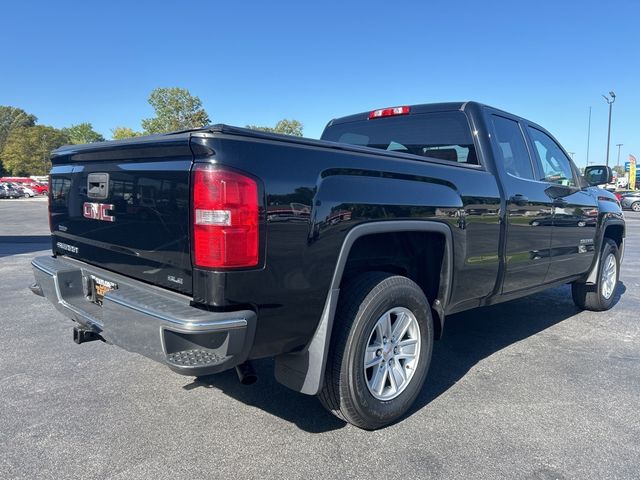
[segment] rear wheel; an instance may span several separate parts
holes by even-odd
[[[606,238],[603,243],[598,269],[597,283],[592,285],[580,282],[574,282],[572,285],[572,296],[575,304],[580,308],[595,311],[601,311],[610,309],[613,304],[616,289],[619,276],[619,253],[617,245],[613,240]]]
[[[635,212],[640,212],[640,202],[635,202],[631,205],[631,209]]]
[[[341,292],[325,375],[325,384],[319,395],[320,400],[326,408],[340,418],[360,428],[375,429],[389,424],[401,417],[411,407],[423,386],[430,362],[433,343],[433,324],[429,304],[421,288],[408,278],[381,272],[370,272],[359,276],[349,283]]]

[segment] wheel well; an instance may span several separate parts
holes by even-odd
[[[624,235],[624,227],[621,225],[612,225],[607,227],[604,234],[604,238],[609,238],[613,240],[617,245],[620,249]]]
[[[341,281],[341,286],[352,278],[364,272],[371,271],[383,271],[408,277],[421,287],[431,306],[437,297],[440,288],[442,268],[445,250],[445,238],[443,234],[432,232],[409,232],[390,232],[366,235],[359,238],[355,241],[350,250]],[[432,309],[432,316],[434,320],[434,331],[436,339],[440,338],[442,331],[441,323],[438,312]]]

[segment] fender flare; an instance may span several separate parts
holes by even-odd
[[[432,306],[440,316],[441,328],[444,321],[444,312],[449,299],[453,273],[453,245],[451,229],[446,223],[435,221],[398,221],[393,220],[372,222],[357,225],[348,232],[344,240],[337,260],[329,290],[319,323],[310,341],[302,351],[278,356],[275,360],[275,376],[278,382],[296,391],[310,395],[317,395],[324,385],[324,375],[330,343],[333,324],[340,291],[339,287],[351,248],[357,239],[372,234],[398,232],[430,232],[442,234],[445,238],[445,248],[438,295]]]

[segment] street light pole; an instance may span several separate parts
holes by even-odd
[[[609,165],[609,161],[610,141],[611,126],[612,106],[616,99],[616,95],[615,95],[614,91],[610,91],[609,94],[610,98],[605,95],[602,95],[609,106],[608,134],[607,146],[606,163],[607,167]]]
[[[616,144],[616,145],[618,148],[617,165],[619,168],[620,164],[620,150],[622,145],[623,147],[623,144]]]
[[[591,120],[591,116],[592,108],[590,105],[589,110],[588,130],[587,147],[586,160],[586,164],[588,167],[589,163],[589,154],[590,140]]]

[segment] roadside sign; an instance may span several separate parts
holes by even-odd
[[[629,172],[630,170],[630,162],[625,162],[624,166],[624,170],[625,172]]]
[[[636,186],[636,159],[633,155],[629,155],[629,161],[630,165],[629,174],[629,185],[628,189],[635,190]]]

